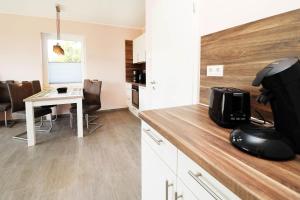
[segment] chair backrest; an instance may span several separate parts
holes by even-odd
[[[100,105],[101,108],[101,93],[102,81],[94,80],[90,80],[86,79],[85,81],[84,79],[84,99],[87,104],[94,105]]]
[[[33,95],[32,84],[31,82],[23,82],[22,84],[12,83],[8,83],[8,89],[10,98],[12,114],[14,112],[25,110],[25,104],[23,101],[24,99]]]
[[[0,81],[0,103],[8,103],[10,102],[10,98],[8,88],[7,83],[14,83],[14,81],[10,80],[8,81]]]
[[[41,85],[39,80],[33,80],[32,83],[33,94],[35,94],[41,92]]]

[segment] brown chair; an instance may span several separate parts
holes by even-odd
[[[25,104],[23,100],[33,95],[32,83],[30,82],[23,82],[22,84],[12,83],[7,84],[10,98],[11,106],[12,117],[15,119],[25,119],[26,117]],[[51,115],[52,111],[50,108],[37,107],[35,108],[34,109],[34,114],[36,118],[40,118],[42,124],[42,118],[47,115]],[[52,121],[50,116],[50,128],[49,126],[47,130],[39,129],[35,131],[44,132],[50,132],[52,128]],[[22,136],[26,134],[26,132],[17,135],[12,138],[26,140],[26,138],[20,136]],[[41,128],[41,125],[37,127]]]
[[[94,113],[100,109],[101,109],[101,93],[102,81],[92,80],[94,81],[88,80],[84,80],[84,91],[83,110],[83,114],[85,118],[86,126],[90,133],[94,131],[98,128],[102,126],[102,124],[92,123],[94,121],[100,117],[96,116],[92,116],[90,115]],[[73,117],[77,112],[76,105],[72,105],[70,109],[70,124],[72,128],[73,126]],[[89,125],[95,125],[93,129],[89,130]]]
[[[32,82],[32,86],[33,94],[37,94],[37,93],[41,92],[41,85],[39,80],[33,80]]]
[[[33,94],[36,94],[42,91],[41,89],[41,85],[39,80],[34,80],[30,83],[32,83],[32,86]],[[56,105],[50,105],[48,106],[41,106],[47,108],[52,108],[58,106]],[[57,113],[56,112],[55,119],[51,121],[56,121],[58,116],[57,117]]]
[[[11,107],[9,93],[7,83],[12,83],[15,81],[6,81],[4,82],[0,82],[0,112],[2,112],[4,113],[4,117],[5,125],[6,127],[10,126],[10,127],[15,123],[13,122],[9,124],[7,118],[7,112]]]

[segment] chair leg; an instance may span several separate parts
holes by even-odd
[[[55,117],[56,118],[51,121],[56,121],[58,117],[57,113],[55,116]]]
[[[26,136],[27,132],[24,132],[15,136],[13,136],[13,139],[15,139],[27,141],[27,134]],[[22,138],[22,136],[23,136],[23,137]]]
[[[53,127],[53,125],[52,114],[48,114],[50,115],[50,121],[49,119],[50,123],[49,132],[50,133]]]
[[[74,114],[70,113],[70,128],[73,128],[73,115]]]
[[[50,115],[49,118],[50,126],[46,128],[48,129],[39,129],[35,131],[39,132],[45,132],[50,133],[53,127],[52,116],[51,112],[49,115]],[[44,121],[43,117],[45,116],[42,116],[41,119],[41,123],[39,128],[40,128],[44,125]]]
[[[86,126],[88,130],[89,128],[89,118],[88,114],[85,114]]]
[[[7,116],[7,111],[4,111],[4,117],[5,127],[11,128],[15,123],[15,121],[8,121]]]
[[[56,110],[55,114],[56,112],[55,117],[56,118],[52,120],[55,121],[58,119],[57,111],[57,107],[54,107],[55,111]]]
[[[93,125],[91,129],[88,129],[88,132],[91,133],[92,133],[99,128],[103,126],[103,124],[98,123],[94,122],[92,122],[96,120],[100,117],[96,115],[97,116],[87,115],[88,125]]]
[[[37,128],[41,128],[43,125],[43,117],[40,117],[40,124],[35,127]]]
[[[5,125],[5,127],[8,127],[7,117],[7,113],[8,112],[4,111]]]

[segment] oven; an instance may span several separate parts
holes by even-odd
[[[134,85],[132,85],[132,105],[138,109],[139,107],[139,87]]]

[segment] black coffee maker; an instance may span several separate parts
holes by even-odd
[[[249,125],[246,127],[241,127],[235,130],[231,134],[231,141],[236,147],[255,155],[275,160],[284,160],[294,158],[293,152],[300,154],[300,62],[298,58],[287,58],[272,63],[265,67],[264,69],[257,73],[256,77],[252,84],[254,86],[258,86],[262,85],[261,94],[258,96],[257,101],[264,104],[270,103],[273,115],[274,124],[274,128],[268,128],[255,125]]]

